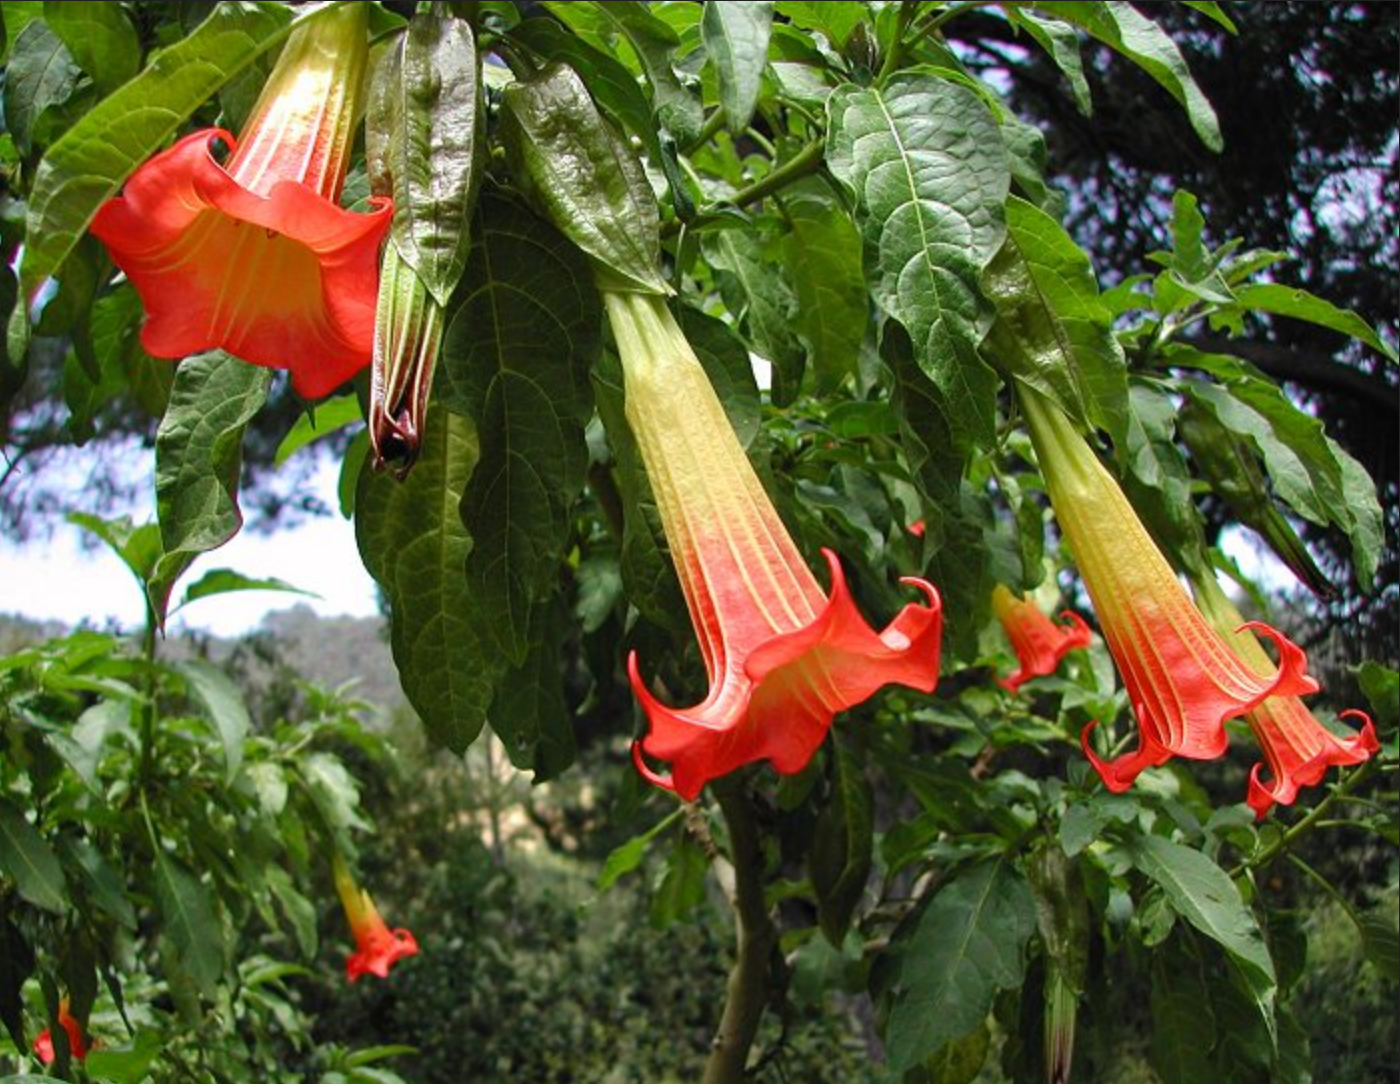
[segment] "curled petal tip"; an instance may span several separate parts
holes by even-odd
[[[634,740],[631,745],[631,756],[635,769],[645,780],[653,785],[672,793],[678,793],[671,774],[662,774],[655,771],[646,763],[641,740]]]

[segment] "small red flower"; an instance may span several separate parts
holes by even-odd
[[[824,592],[793,543],[752,468],[703,369],[661,297],[604,292],[623,367],[627,418],[639,445],[709,677],[709,695],[695,707],[678,709],[660,703],[644,685],[635,654],[628,660],[632,686],[649,721],[649,734],[633,747],[634,763],[648,780],[693,801],[706,783],[753,761],[767,760],[782,774],[801,772],[825,737],[835,713],[855,705],[889,682],[931,692],[938,678],[942,607],[936,590],[920,579],[904,580],[924,593],[928,604],[908,604],[881,633],[873,630],[853,605],[838,557],[826,550],[832,586]],[[670,776],[651,771],[641,754],[671,763]]]
[[[1357,718],[1361,729],[1351,736],[1340,736],[1327,729],[1297,696],[1270,699],[1246,714],[1246,720],[1263,751],[1270,776],[1268,783],[1261,777],[1265,764],[1256,762],[1251,771],[1246,801],[1261,820],[1275,804],[1292,804],[1301,788],[1318,784],[1330,767],[1363,763],[1380,748],[1371,717],[1358,710],[1342,711],[1341,718]],[[1247,627],[1247,623],[1214,580],[1204,580],[1198,585],[1197,599],[1202,610],[1256,671],[1267,676],[1275,671],[1275,665]]]
[[[74,1059],[81,1060],[86,1057],[89,1048],[86,1042],[82,1025],[70,1013],[70,1003],[68,997],[60,999],[58,1021],[67,1035],[70,1054]],[[50,1065],[57,1059],[51,1030],[46,1028],[37,1036],[33,1045],[34,1053],[44,1065]]]
[[[1018,657],[1020,669],[1009,678],[999,679],[1000,684],[1014,694],[1026,681],[1053,673],[1068,651],[1089,646],[1093,633],[1078,614],[1067,610],[1062,613],[1069,625],[1056,625],[1033,602],[1015,594],[999,583],[994,589],[992,599],[993,608]]]
[[[337,854],[333,861],[333,875],[336,887],[357,945],[357,951],[346,960],[347,980],[354,982],[365,973],[386,979],[391,968],[400,959],[418,954],[419,946],[413,934],[405,928],[389,929],[367,891],[358,886],[344,860]]]
[[[1058,523],[1070,545],[1095,609],[1107,644],[1119,668],[1140,727],[1139,748],[1107,762],[1097,755],[1090,742],[1093,722],[1080,735],[1083,750],[1111,792],[1125,792],[1144,769],[1163,764],[1174,756],[1205,760],[1220,757],[1229,745],[1224,721],[1247,714],[1271,698],[1316,693],[1318,684],[1306,674],[1306,654],[1278,631],[1256,622],[1249,625],[1274,642],[1281,664],[1261,676],[1230,647],[1196,607],[1118,485],[1066,416],[1049,400],[1022,385],[1019,397]]]
[[[378,279],[379,246],[392,217],[392,201],[376,197],[370,214],[353,213],[338,206],[352,144],[367,60],[367,4],[347,4],[313,18],[292,33],[238,141],[224,130],[198,130],[144,164],[128,179],[122,195],[105,203],[90,226],[141,296],[146,316],[140,340],[151,355],[175,359],[217,347],[256,365],[290,370],[295,391],[308,399],[323,396],[368,364],[371,355]],[[227,145],[231,156],[221,165],[213,152],[218,141]]]

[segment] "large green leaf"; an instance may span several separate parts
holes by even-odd
[[[1219,124],[1213,109],[1192,76],[1175,42],[1153,22],[1124,0],[1037,0],[1033,6],[1084,29],[1092,36],[1134,62],[1171,94],[1185,109],[1193,128],[1207,147],[1218,152],[1223,145]]]
[[[209,889],[175,859],[159,850],[155,856],[154,869],[156,896],[166,936],[170,939],[177,963],[204,996],[212,999],[223,972],[223,937]]]
[[[1025,878],[1005,859],[979,863],[958,873],[897,929],[887,957],[879,961],[872,982],[888,1005],[885,1039],[890,1068],[897,1073],[909,1070],[945,1045],[974,1031],[983,1022],[998,990],[1015,988],[1023,981],[1025,945],[1036,927],[1035,904]]]
[[[718,78],[721,104],[725,111],[726,123],[731,133],[740,133],[747,127],[755,109],[767,60],[768,44],[772,26],[774,5],[772,0],[709,0],[703,6],[702,37]]]
[[[797,298],[795,330],[806,341],[819,387],[830,390],[854,371],[869,321],[869,306],[861,264],[861,237],[849,217],[833,201],[803,196],[783,202],[783,214],[789,229],[782,241],[783,262]]]
[[[1374,578],[1383,537],[1382,518],[1373,483],[1359,464],[1324,432],[1323,422],[1293,405],[1279,387],[1240,359],[1225,355],[1205,354],[1185,346],[1168,347],[1166,355],[1171,364],[1201,369],[1217,377],[1220,383],[1193,381],[1185,383],[1186,392],[1228,430],[1252,442],[1262,458],[1275,494],[1299,514],[1313,523],[1338,526],[1349,536],[1359,583],[1367,586]]]
[[[66,883],[62,868],[53,850],[22,812],[7,801],[0,800],[0,871],[13,880],[21,897],[46,910],[61,913],[67,909]]]
[[[419,13],[376,74],[367,133],[367,156],[373,189],[391,194],[394,200],[393,243],[440,306],[446,307],[466,264],[470,242],[469,227],[484,155],[484,134],[476,45],[469,23],[455,18]]]
[[[1112,316],[1101,302],[1090,262],[1057,221],[1024,200],[1011,196],[1006,205],[1007,240],[983,275],[982,286],[997,308],[997,318],[984,345],[984,353],[999,367],[1056,400],[1070,415],[1085,424],[1100,426],[1121,442],[1127,425],[1127,387],[1124,355],[1111,331]]]
[[[1217,1071],[1211,1055],[1216,1042],[1216,1023],[1210,996],[1198,962],[1185,953],[1172,950],[1182,939],[1174,937],[1168,946],[1158,949],[1154,962],[1150,998],[1152,1025],[1150,1060],[1162,1084],[1196,1084],[1216,1077]]]
[[[1135,509],[1148,525],[1157,542],[1185,559],[1198,551],[1203,539],[1203,526],[1191,494],[1191,477],[1183,455],[1175,439],[1178,406],[1170,392],[1155,383],[1133,381],[1129,390],[1130,409],[1126,438],[1117,450],[1120,463],[1126,470],[1124,486]]]
[[[562,236],[514,204],[499,198],[482,199],[475,247],[460,291],[460,305],[444,336],[438,387],[440,403],[475,419],[483,452],[463,499],[462,516],[474,543],[465,568],[488,641],[514,666],[524,662],[530,646],[531,611],[536,601],[551,595],[568,533],[572,506],[582,488],[588,465],[584,428],[593,407],[587,373],[599,347],[601,313],[586,264]]]
[[[528,652],[522,664],[508,672],[500,683],[490,711],[491,726],[505,746],[513,766],[533,772],[536,784],[556,777],[572,764],[577,753],[571,717],[564,693],[563,668],[569,653],[560,649],[569,633],[558,600],[551,605],[536,607]]]
[[[600,281],[611,288],[657,293],[670,292],[658,269],[660,250],[659,218],[655,197],[637,156],[598,112],[579,76],[570,68],[556,63],[534,78],[511,85],[502,96],[501,134],[513,176],[554,225],[591,258]]]
[[[1235,302],[1241,309],[1269,313],[1303,321],[1334,330],[1363,342],[1393,362],[1397,360],[1396,349],[1382,340],[1365,320],[1354,312],[1340,308],[1304,290],[1280,284],[1256,283],[1235,288]]]
[[[1136,867],[1161,888],[1172,908],[1195,928],[1221,945],[1237,964],[1255,1002],[1266,1021],[1272,1022],[1276,982],[1273,963],[1257,922],[1230,877],[1215,862],[1196,849],[1156,836],[1135,837],[1128,848]]]
[[[362,471],[356,505],[357,541],[366,567],[387,594],[391,610],[391,646],[403,690],[434,740],[460,754],[475,739],[485,721],[500,666],[496,655],[483,652],[476,613],[464,569],[473,542],[459,516],[460,499],[478,459],[476,431],[470,420],[436,407],[430,409],[421,453],[412,473],[402,483],[367,468]]]
[[[818,817],[808,856],[808,864],[813,887],[817,899],[819,924],[828,941],[838,948],[843,944],[855,910],[863,895],[873,862],[873,792],[860,764],[838,743],[835,747],[835,764],[831,792]]]
[[[653,106],[657,119],[682,146],[689,144],[699,133],[704,118],[700,100],[682,81],[673,65],[673,54],[681,41],[669,24],[648,11],[647,5],[634,0],[606,0],[596,5],[598,11],[622,33],[641,61],[653,95]],[[575,6],[574,0],[570,0],[569,7]]]
[[[250,365],[220,350],[187,358],[179,365],[167,410],[156,436],[156,498],[163,553],[148,583],[147,597],[158,622],[164,623],[173,584],[199,555],[224,544],[241,529],[242,517],[237,500],[242,461],[242,441],[247,425],[264,405],[271,381],[270,370]]]
[[[778,0],[775,9],[793,25],[808,30],[815,30],[823,34],[832,45],[839,49],[844,48],[852,33],[865,17],[864,5],[852,3],[832,3],[827,0]]]
[[[251,720],[241,690],[225,672],[213,664],[204,660],[189,660],[178,665],[179,672],[184,676],[191,694],[202,706],[213,724],[219,737],[224,757],[226,782],[231,783],[242,763],[244,742],[251,728]]]
[[[792,401],[800,385],[805,364],[805,352],[796,332],[798,300],[795,289],[784,270],[786,247],[774,223],[760,220],[748,228],[711,231],[702,235],[702,249],[715,274],[728,311],[736,317],[754,351],[773,365],[772,397],[775,404],[786,405]]]
[[[970,89],[921,73],[908,73],[879,88],[842,87],[828,101],[830,129],[826,153],[827,166],[856,196],[865,243],[867,276],[877,303],[908,330],[919,366],[935,385],[951,437],[959,450],[974,441],[987,446],[993,440],[996,377],[978,355],[978,347],[992,320],[993,310],[979,292],[979,276],[1001,246],[1005,235],[1003,209],[1009,189],[1009,170],[997,123],[982,99]]]
[[[7,66],[4,90],[4,107],[6,126],[20,149],[28,154],[39,119],[49,107],[64,104],[73,93],[82,74],[70,51],[44,20],[36,19],[25,26],[15,43]]]
[[[121,5],[108,3],[73,3],[66,0],[44,0],[44,19],[66,45],[81,68],[90,76],[100,92],[106,94],[136,75],[141,61],[140,41]]]
[[[23,283],[26,296],[59,267],[103,202],[113,195],[136,167],[159,150],[200,105],[268,49],[280,44],[292,27],[292,10],[272,0],[227,0],[216,5],[207,19],[190,35],[153,55],[147,68],[80,118],[48,151],[37,168],[28,205]],[[322,7],[302,16],[312,18]]]
[[[1092,111],[1092,98],[1082,59],[1079,36],[1073,28],[1061,22],[1039,17],[1031,10],[1017,6],[1006,9],[1007,18],[1014,25],[1024,30],[1051,58],[1069,83],[1077,108],[1087,117]]]

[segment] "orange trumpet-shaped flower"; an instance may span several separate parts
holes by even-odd
[[[348,958],[346,964],[347,979],[352,983],[366,973],[385,979],[392,966],[400,959],[417,954],[420,949],[413,934],[405,928],[389,929],[367,891],[359,887],[342,857],[337,853],[333,860],[333,879],[357,945],[357,951]]]
[[[1341,713],[1342,718],[1354,717],[1360,721],[1360,731],[1350,736],[1338,736],[1326,728],[1297,696],[1269,699],[1244,716],[1263,751],[1271,779],[1266,783],[1262,778],[1263,762],[1252,767],[1246,801],[1261,820],[1275,803],[1292,804],[1301,788],[1319,783],[1330,767],[1362,763],[1380,749],[1373,722],[1363,711],[1351,710]],[[1238,650],[1242,658],[1261,675],[1271,675],[1276,667],[1218,584],[1209,579],[1198,583],[1197,600],[1203,612]]]
[[[67,1036],[70,1054],[74,1059],[81,1060],[85,1058],[89,1048],[86,1042],[82,1025],[70,1014],[70,1000],[66,997],[62,997],[59,1004],[58,1021]],[[44,1065],[50,1065],[57,1059],[51,1029],[46,1028],[37,1036],[33,1045],[34,1053]]]
[[[1066,416],[1050,401],[1023,385],[1019,398],[1058,522],[1073,551],[1107,643],[1121,673],[1140,726],[1139,748],[1108,762],[1100,758],[1089,743],[1093,722],[1081,734],[1082,749],[1111,791],[1126,791],[1141,771],[1177,756],[1211,760],[1223,754],[1229,743],[1224,721],[1247,713],[1271,698],[1317,692],[1317,683],[1307,676],[1304,652],[1276,630],[1258,623],[1249,624],[1275,643],[1281,663],[1270,675],[1259,675],[1215,631],[1194,604],[1114,480]]]
[[[997,682],[1014,694],[1028,680],[1053,673],[1069,650],[1089,646],[1093,633],[1078,614],[1068,610],[1061,613],[1069,625],[1056,625],[1030,600],[1015,594],[1001,583],[994,588],[992,599],[993,608],[1018,657],[1020,669],[1008,678],[1001,679]]]
[[[878,635],[861,616],[848,592],[838,558],[826,551],[831,578],[830,595],[823,591],[793,543],[754,472],[703,369],[661,297],[604,292],[623,367],[627,418],[638,442],[708,674],[709,694],[698,706],[684,709],[669,708],[651,695],[641,679],[635,652],[629,659],[629,678],[649,722],[649,734],[632,748],[637,768],[651,781],[693,801],[706,783],[750,762],[767,760],[782,774],[800,772],[823,741],[835,713],[863,701],[888,682],[931,692],[938,676],[942,609],[937,591],[921,579],[904,580],[926,594],[927,604],[908,604]],[[669,777],[651,771],[642,754],[671,763]]]
[[[376,197],[374,210],[363,215],[342,209],[337,202],[345,179],[367,62],[367,4],[346,4],[311,19],[292,33],[238,141],[218,128],[194,132],[141,166],[127,181],[122,195],[104,203],[90,226],[139,293],[147,316],[140,338],[148,353],[169,359],[218,348],[257,365],[290,370],[295,391],[308,399],[323,396],[369,363],[373,338],[380,243],[392,217],[392,201]],[[232,153],[221,165],[213,148],[222,140]]]

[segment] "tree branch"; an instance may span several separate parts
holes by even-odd
[[[741,782],[731,777],[712,784],[727,826],[735,881],[733,904],[736,926],[737,956],[728,981],[725,1006],[704,1071],[703,1084],[741,1084],[750,1048],[753,1044],[769,995],[768,985],[777,932],[768,911],[763,886],[764,864],[761,841],[748,797]]]

